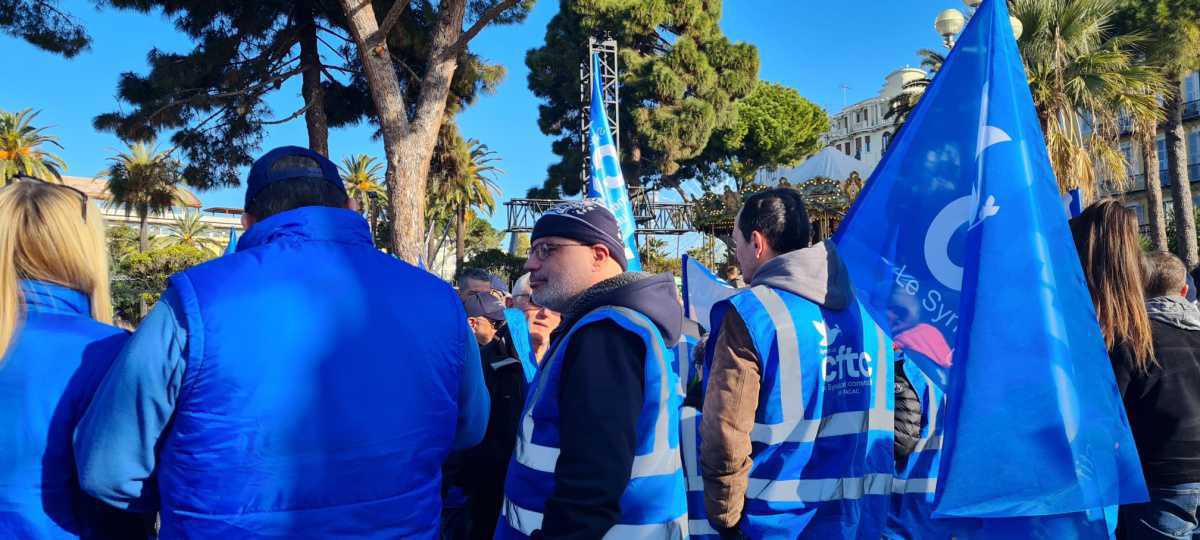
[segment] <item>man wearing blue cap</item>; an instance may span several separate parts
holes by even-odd
[[[672,276],[627,272],[624,247],[614,215],[596,201],[579,201],[552,207],[535,224],[528,264],[533,302],[562,313],[562,322],[551,335],[551,344],[529,389],[505,486],[505,499],[495,538],[627,538],[670,540],[687,538],[687,516],[677,430],[681,400],[670,348],[678,342],[683,318]]]
[[[303,148],[283,146],[256,160],[248,176],[244,220],[247,230],[233,253],[171,276],[168,289],[144,321],[106,377],[76,433],[76,459],[83,488],[116,508],[161,512],[160,538],[435,538],[438,530],[440,469],[450,450],[474,446],[485,432],[488,404],[475,340],[455,291],[431,275],[374,249],[365,220],[353,210],[335,166],[322,156]],[[408,306],[421,306],[418,318]]]

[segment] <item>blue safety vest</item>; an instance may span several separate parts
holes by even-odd
[[[307,207],[274,215],[254,225],[240,240],[238,251],[187,270],[170,278],[187,332],[187,361],[171,426],[162,443],[156,472],[162,504],[160,538],[436,538],[440,511],[441,468],[453,442],[459,410],[459,389],[467,342],[463,307],[451,288],[434,276],[376,250],[364,219],[348,209]]]
[[[752,436],[752,461],[741,528],[750,538],[879,538],[885,525],[894,474],[894,431],[893,356],[891,340],[859,303],[843,310],[829,310],[791,292],[757,285],[713,307],[713,326],[718,329],[728,309],[735,309],[746,325],[761,363],[761,388]],[[706,354],[711,359],[716,339],[711,339]]]
[[[537,371],[537,364],[530,341],[530,332],[527,319],[523,311],[515,308],[508,308],[504,310],[504,315],[512,341],[512,345],[516,352],[520,361],[526,384],[530,384]]]
[[[903,370],[920,398],[922,413],[922,425],[919,439],[903,470],[899,470],[893,485],[893,492],[887,530],[884,537],[889,539],[934,540],[951,538],[952,532],[948,523],[934,521],[931,517],[939,467],[943,429],[943,419],[946,397],[945,393],[911,356],[921,354],[913,351],[903,351]]]
[[[683,407],[680,412],[680,445],[685,482],[687,491],[686,496],[690,535],[693,540],[706,540],[719,538],[707,520],[707,516],[704,506],[703,483],[698,466],[700,439],[699,423],[702,412],[693,407]],[[686,396],[688,387],[695,380],[704,380],[704,370],[693,363],[695,349],[700,346],[700,338],[697,331],[699,326],[689,325],[685,320],[684,331],[679,342],[674,348],[674,361],[681,383],[681,395]]]
[[[671,367],[671,353],[656,325],[642,314],[627,308],[609,306],[593,311],[581,319],[557,342],[536,376],[528,396],[505,486],[505,498],[496,533],[496,539],[525,538],[541,528],[545,504],[555,486],[554,472],[559,454],[559,379],[568,343],[579,329],[601,320],[611,320],[641,338],[646,346],[644,403],[638,421],[637,443],[630,481],[620,501],[621,514],[617,524],[603,538],[680,539],[687,537],[684,483],[679,454],[678,413],[681,402],[676,375]]]

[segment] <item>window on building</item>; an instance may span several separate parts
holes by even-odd
[[[865,137],[865,151],[868,153],[872,152],[871,151],[871,138],[869,135]]]
[[[1168,168],[1165,137],[1161,136],[1156,140],[1156,152],[1159,162],[1160,175],[1162,180],[1165,184],[1168,180],[1166,176]]]
[[[855,152],[857,158],[861,153],[863,145],[863,141],[861,137],[857,138],[856,137]]]
[[[885,150],[890,146],[892,135],[890,132],[884,132],[882,136],[882,149]]]
[[[1127,174],[1131,175],[1135,174],[1134,161],[1132,151],[1132,144],[1128,141],[1120,142],[1120,150],[1124,159],[1126,162],[1126,168]]]
[[[1145,224],[1144,210],[1140,204],[1135,203],[1126,206],[1126,208],[1133,211],[1137,217],[1137,219],[1139,226]]]
[[[1188,170],[1188,176],[1190,181],[1200,181],[1200,128],[1196,128],[1187,136]]]
[[[1196,101],[1200,100],[1200,72],[1193,72],[1185,78],[1184,83],[1185,101],[1188,102]]]

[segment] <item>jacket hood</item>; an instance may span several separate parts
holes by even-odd
[[[1160,321],[1183,330],[1200,331],[1200,309],[1183,297],[1175,296],[1161,296],[1149,299],[1146,304],[1148,314],[1151,319]]]
[[[763,264],[757,271],[751,283],[752,286],[762,285],[791,292],[829,309],[840,310],[848,307],[852,294],[848,273],[832,242],[825,241],[809,247],[779,255]]]
[[[652,274],[637,272],[626,272],[595,285],[584,292],[573,302],[572,306],[563,316],[563,320],[551,339],[557,339],[560,332],[568,331],[578,320],[591,311],[602,306],[615,306],[629,308],[644,314],[659,327],[668,346],[675,344],[681,335],[683,320],[682,308],[679,302],[674,278],[670,273]]]

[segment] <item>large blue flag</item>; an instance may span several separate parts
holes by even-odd
[[[588,197],[600,199],[614,215],[620,227],[626,249],[626,257],[629,271],[641,271],[641,265],[635,238],[636,224],[626,184],[620,169],[618,152],[608,127],[607,116],[604,108],[599,56],[594,53],[591,59],[592,65],[590,119],[589,135],[591,154],[591,179],[588,185]]]
[[[1032,529],[1055,538],[1104,536],[1104,523],[1097,508],[1145,500],[1146,490],[1131,434],[1063,209],[1004,1],[984,1],[840,227],[836,240],[858,292],[879,320],[888,322],[899,347],[917,349],[949,372],[945,435],[935,499],[935,515],[946,518],[986,518],[962,522],[978,528],[961,536],[1027,537]]]

